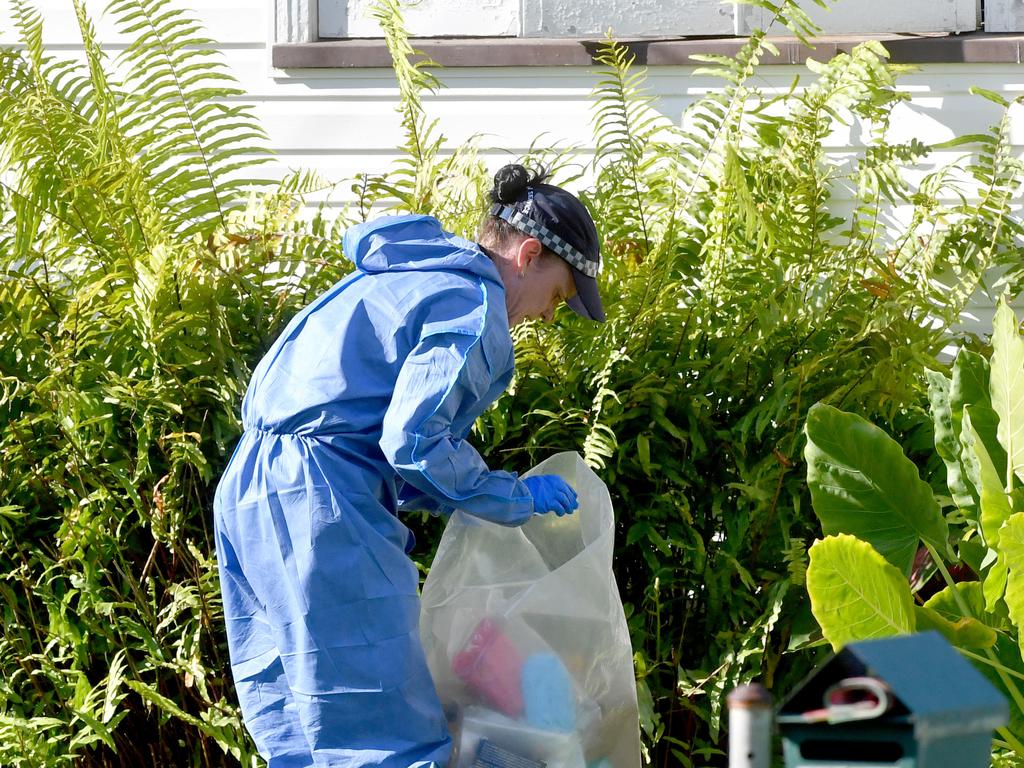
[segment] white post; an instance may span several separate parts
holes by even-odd
[[[729,712],[729,768],[770,768],[771,760],[771,742],[773,719],[773,703],[770,693],[760,684],[752,683],[735,688],[726,698]]]
[[[272,6],[273,42],[278,43],[296,43],[315,42],[318,37],[318,0],[271,0]]]

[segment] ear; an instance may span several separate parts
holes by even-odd
[[[543,245],[538,239],[531,237],[527,237],[520,242],[515,253],[515,268],[521,277],[529,267],[532,264],[540,258],[543,251]]]

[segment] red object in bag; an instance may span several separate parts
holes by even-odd
[[[510,717],[517,718],[522,714],[524,706],[521,685],[522,656],[512,642],[501,630],[494,620],[485,618],[478,623],[465,647],[452,661],[452,670],[456,676],[470,687],[489,705]]]

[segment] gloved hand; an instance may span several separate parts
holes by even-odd
[[[538,514],[554,512],[559,516],[570,514],[578,507],[577,495],[573,488],[563,479],[557,475],[539,475],[524,479],[523,483],[527,486],[534,500],[534,512]]]

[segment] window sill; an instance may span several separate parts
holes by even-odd
[[[815,49],[809,49],[793,38],[770,38],[779,50],[778,57],[766,52],[762,59],[763,64],[785,65],[802,64],[810,57],[826,60],[867,40],[880,40],[889,51],[893,63],[921,64],[928,63],[1017,64],[1024,60],[1024,35],[1012,33],[1000,34],[979,32],[957,35],[856,35],[823,37],[817,40]],[[411,41],[414,47],[444,67],[591,66],[602,40],[592,39],[493,38],[418,38]],[[273,45],[272,66],[281,69],[325,68],[382,68],[391,66],[390,56],[382,39],[350,39]],[[747,39],[730,37],[623,40],[635,55],[639,65],[697,65],[694,55],[717,54],[731,56],[739,51]]]

